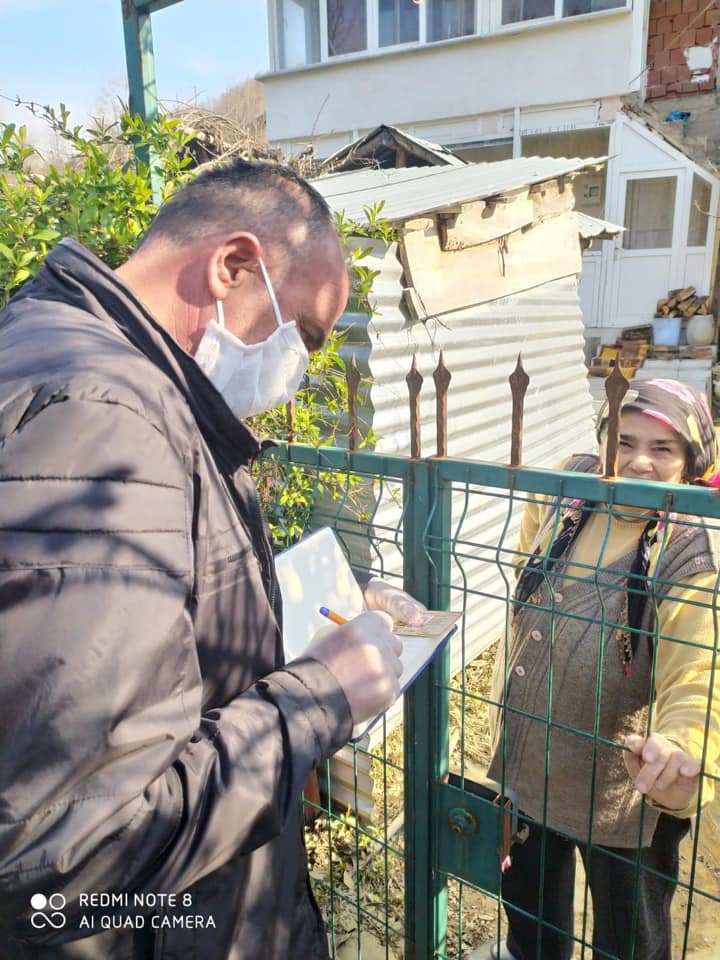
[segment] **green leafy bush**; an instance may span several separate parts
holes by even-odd
[[[130,256],[158,209],[151,186],[151,172],[162,181],[163,200],[197,172],[185,148],[195,134],[170,116],[149,122],[126,113],[116,122],[93,121],[87,128],[71,124],[69,112],[62,103],[58,109],[28,103],[23,106],[44,121],[53,139],[61,146],[62,159],[47,164],[39,150],[29,142],[26,126],[0,122],[0,307],[38,270],[51,247],[64,236],[76,238],[114,269]],[[340,349],[344,338],[335,332],[324,350],[312,357],[307,384],[296,397],[294,427],[290,432],[286,407],[252,418],[251,425],[259,435],[314,444],[344,442],[339,433],[349,398]],[[269,470],[266,463],[259,487],[278,541],[286,544],[297,538],[317,497],[347,498],[351,478],[341,485],[335,477],[321,475],[312,481],[295,469],[288,475],[277,465]],[[360,225],[338,216],[338,231],[349,252],[354,308],[374,312],[370,299],[375,272],[361,264],[368,251],[349,242],[356,236],[392,239],[392,229],[382,217],[382,204],[366,209],[367,223]],[[145,147],[153,170],[133,157],[134,146]],[[372,444],[376,438],[367,430],[362,442]]]
[[[174,120],[163,118],[150,124],[126,115],[115,125],[96,120],[88,129],[71,125],[68,111],[62,103],[59,108],[27,106],[42,119],[67,156],[66,160],[46,165],[39,150],[28,142],[26,126],[0,122],[0,295],[6,300],[39,269],[49,249],[65,235],[81,241],[113,269],[127,259],[156,212],[147,165],[131,162],[133,140],[152,145],[158,167],[165,180],[166,195],[175,190],[187,174],[189,159],[181,154],[189,135]]]

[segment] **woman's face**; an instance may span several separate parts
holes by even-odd
[[[680,483],[685,479],[686,463],[686,448],[684,440],[669,426],[646,414],[630,411],[620,415],[620,434],[618,452],[618,475],[627,478],[675,483]],[[606,433],[603,439],[603,455],[606,442]]]

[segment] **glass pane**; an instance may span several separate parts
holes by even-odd
[[[282,68],[290,68],[320,61],[319,19],[318,0],[282,0],[280,10],[280,59]]]
[[[563,9],[563,17],[569,17],[612,9],[621,8],[626,6],[626,0],[564,0]]]
[[[428,0],[428,17],[427,28],[428,40],[436,41],[474,34],[475,30],[475,0]]]
[[[601,157],[607,155],[609,146],[609,127],[598,127],[584,130],[526,133],[522,133],[521,144],[523,157],[539,156],[544,157]],[[523,114],[522,123],[531,127],[533,121],[531,115]]]
[[[707,241],[708,218],[711,196],[711,186],[702,178],[693,174],[693,181],[687,244],[691,246],[704,246]]]
[[[385,46],[416,41],[419,39],[419,6],[412,0],[379,0],[379,46]]]
[[[554,12],[554,0],[502,0],[502,23],[507,24],[553,16]]]
[[[496,140],[448,147],[460,158],[473,163],[480,163],[493,162],[511,159],[513,154],[513,145],[512,140],[504,139]]]
[[[367,49],[367,27],[366,0],[327,0],[328,55],[333,56],[361,51]]]
[[[609,126],[583,130],[541,133],[537,134],[523,134],[521,140],[522,157],[600,157],[608,155],[609,145]],[[573,179],[573,187],[576,209],[597,217],[603,217],[604,211],[606,176],[606,168],[604,165],[600,172],[581,173]],[[525,117],[525,122],[532,124],[532,119]]]
[[[623,245],[625,249],[663,249],[672,247],[672,240],[677,179],[675,176],[632,180],[627,181],[625,209],[625,223],[626,231],[623,236]]]

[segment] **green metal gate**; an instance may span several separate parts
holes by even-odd
[[[354,803],[339,809],[333,801],[332,785],[319,802],[305,801],[317,816],[307,829],[311,876],[327,922],[334,957],[379,958],[484,957],[482,943],[503,938],[504,922],[500,893],[501,859],[510,835],[518,826],[510,811],[476,786],[482,775],[490,694],[487,682],[487,652],[473,662],[468,652],[495,640],[507,627],[515,578],[517,529],[521,511],[530,497],[544,496],[554,503],[577,497],[608,516],[630,506],[674,513],[690,524],[701,522],[720,529],[720,499],[713,489],[622,480],[606,481],[595,475],[537,470],[440,458],[413,460],[337,449],[277,446],[264,466],[273,473],[275,528],[311,529],[332,525],[354,563],[400,584],[431,608],[464,610],[465,617],[452,653],[448,648],[418,680],[405,699],[402,723],[393,731],[391,722],[372,747],[356,747],[351,765]],[[709,960],[720,937],[714,923],[720,892],[716,806],[701,809],[692,839],[684,844],[684,860],[674,908],[675,956],[688,960]],[[587,883],[576,890],[575,956],[591,956],[591,903]],[[313,489],[300,512],[289,519],[283,508],[283,477],[301,471]],[[361,811],[368,769],[373,780],[374,810],[371,820]],[[703,601],[715,612],[718,583]],[[714,613],[713,675],[718,649],[717,617]],[[712,788],[714,777],[705,775],[704,790]],[[713,719],[707,712],[706,733]]]

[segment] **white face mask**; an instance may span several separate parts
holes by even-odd
[[[309,363],[309,355],[297,329],[296,321],[283,322],[276,296],[262,258],[259,264],[278,326],[266,340],[253,344],[245,344],[225,327],[222,301],[216,300],[218,320],[210,322],[205,330],[194,358],[238,418],[242,419],[264,412],[289,401],[296,394]]]

